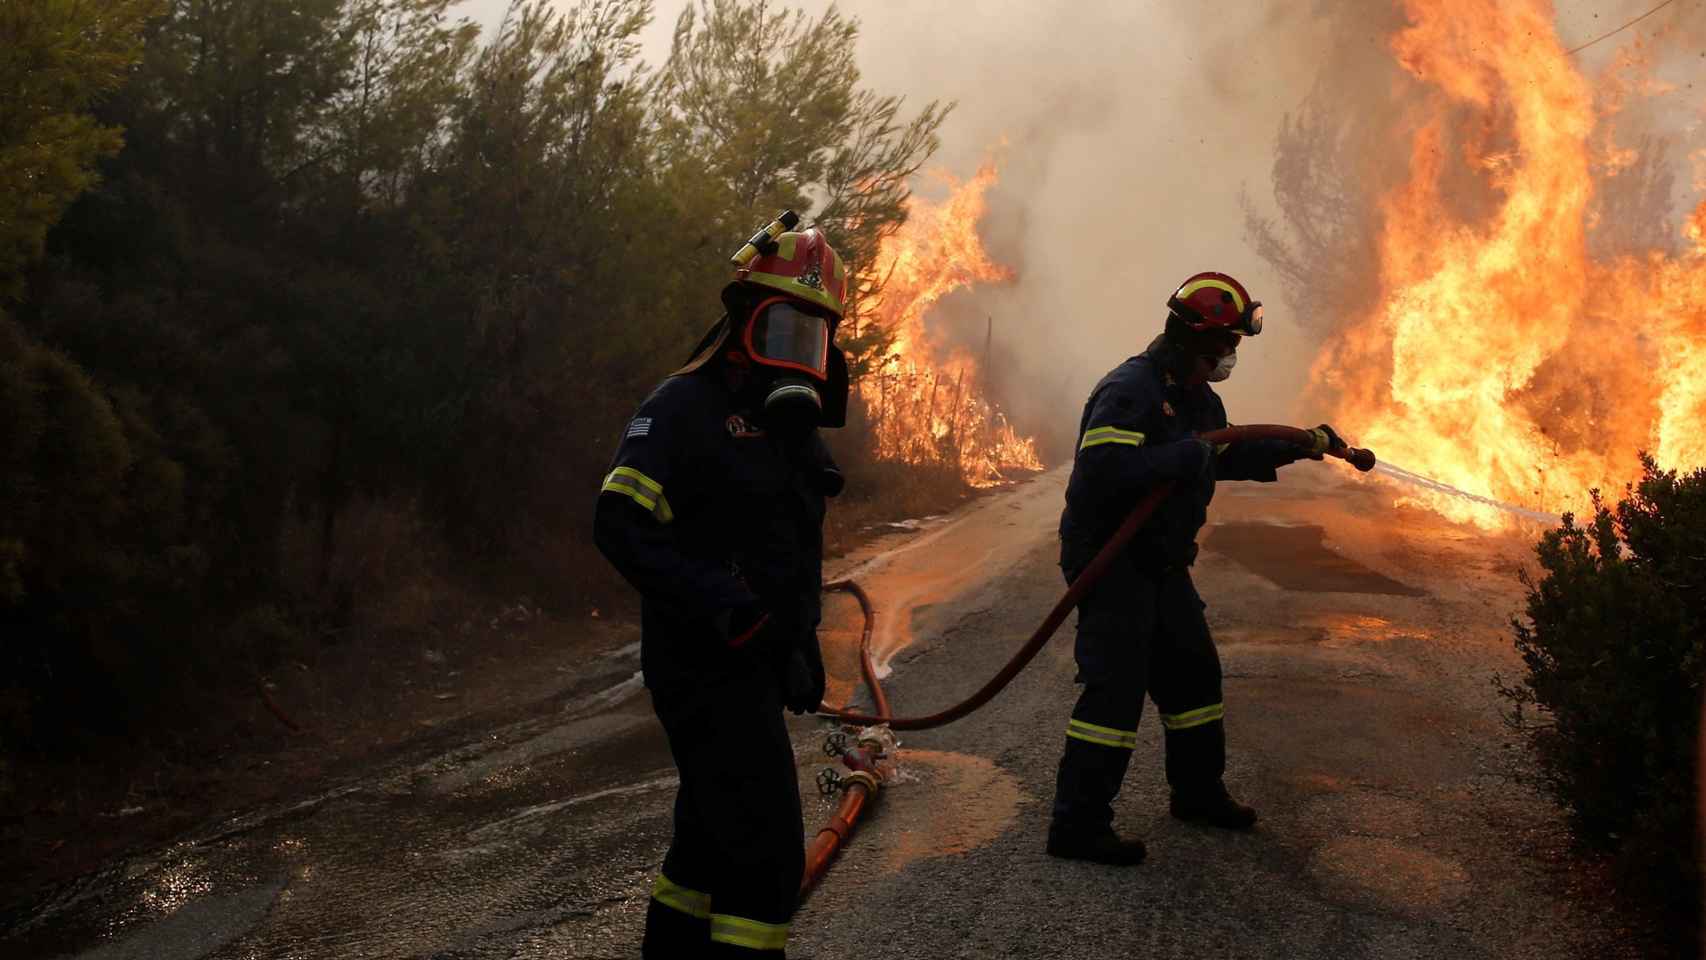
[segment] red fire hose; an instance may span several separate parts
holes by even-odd
[[[1075,580],[1025,644],[995,676],[969,698],[942,711],[922,717],[894,718],[876,673],[869,647],[874,628],[874,611],[868,595],[857,583],[845,579],[825,584],[825,590],[843,590],[853,594],[861,606],[865,622],[860,645],[862,673],[875,705],[876,715],[837,710],[823,704],[818,714],[851,724],[866,725],[887,724],[892,730],[920,730],[946,725],[980,708],[1002,690],[1038,653],[1087,591],[1098,581],[1138,529],[1169,494],[1173,485],[1167,482],[1142,498],[1111,538]],[[839,809],[809,846],[799,894],[803,901],[852,832],[868,801],[875,798],[883,780],[877,765],[882,747],[880,741],[868,739],[842,753],[841,760],[852,770],[841,782],[846,790]],[[1280,439],[1307,448],[1316,438],[1308,431],[1284,425],[1243,425],[1202,434],[1200,439],[1217,444],[1262,439]],[[1373,469],[1376,459],[1371,451],[1340,446],[1325,453],[1348,461],[1364,472]]]
[[[883,783],[883,777],[877,765],[882,746],[879,741],[865,740],[842,754],[841,759],[851,772],[840,780],[844,793],[840,806],[808,847],[800,891],[802,902],[850,836],[869,799],[874,799]],[[859,602],[864,619],[860,650],[862,672],[879,717],[888,718],[892,713],[876,673],[870,650],[875,615],[869,596],[860,585],[849,579],[824,584],[825,591],[841,590],[851,593]]]

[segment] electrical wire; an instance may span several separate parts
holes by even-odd
[[[1566,52],[1566,56],[1571,56],[1619,33],[1657,13],[1672,4],[1676,0],[1665,0],[1653,8],[1611,31]]]

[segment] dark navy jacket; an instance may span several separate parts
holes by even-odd
[[[1167,372],[1174,359],[1159,342],[1143,354],[1128,359],[1105,376],[1092,391],[1081,418],[1079,441],[1060,526],[1062,567],[1071,578],[1084,568],[1145,493],[1162,482],[1173,481],[1176,489],[1136,533],[1126,553],[1138,569],[1152,571],[1191,564],[1196,555],[1195,537],[1204,523],[1217,479],[1272,482],[1279,467],[1307,456],[1307,452],[1283,441],[1261,440],[1222,445],[1210,453],[1193,436],[1228,426],[1223,403],[1208,385],[1183,386]]]
[[[753,661],[730,650],[717,624],[718,614],[756,602],[769,612],[777,628],[797,643],[814,642],[821,611],[822,529],[826,497],[840,491],[840,475],[818,435],[787,450],[756,426],[714,370],[669,377],[652,392],[626,427],[597,501],[594,528],[596,546],[642,595],[642,666],[647,686],[660,693],[700,685],[753,668]]]

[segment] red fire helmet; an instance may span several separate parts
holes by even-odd
[[[838,322],[844,314],[848,280],[847,268],[840,256],[830,245],[820,230],[814,227],[798,232],[785,232],[776,237],[772,252],[762,252],[736,271],[736,280],[766,287],[790,297],[805,301],[828,310]]]
[[[1246,288],[1231,276],[1216,272],[1204,272],[1193,275],[1170,297],[1167,304],[1172,313],[1193,330],[1200,332],[1214,330],[1230,332],[1240,336],[1252,336],[1260,333],[1262,326],[1262,303],[1252,300]]]

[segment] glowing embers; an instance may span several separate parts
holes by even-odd
[[[1019,436],[989,395],[977,360],[964,346],[950,346],[926,321],[938,300],[953,291],[983,284],[1012,282],[1013,272],[989,258],[976,229],[985,209],[985,192],[996,180],[995,168],[986,165],[972,180],[950,183],[950,195],[938,204],[912,197],[907,224],[884,240],[877,261],[877,274],[884,278],[880,295],[868,310],[875,320],[895,335],[892,344],[876,358],[872,371],[859,382],[858,389],[880,458],[910,463],[941,463],[957,467],[969,484],[983,487],[1002,481],[1005,471],[1043,469],[1032,440]]]
[[[1605,121],[1619,106],[1618,90],[1590,86],[1555,35],[1549,3],[1538,0],[1413,0],[1406,4],[1410,26],[1392,38],[1392,50],[1406,70],[1436,90],[1413,128],[1409,181],[1384,198],[1379,242],[1380,300],[1372,314],[1349,324],[1330,341],[1315,364],[1314,380],[1336,398],[1335,424],[1390,462],[1478,496],[1550,513],[1584,509],[1590,487],[1614,491],[1639,474],[1638,451],[1650,451],[1663,467],[1687,469],[1706,465],[1706,297],[1706,203],[1686,219],[1678,256],[1661,252],[1594,258],[1588,242],[1599,178],[1626,174],[1631,158],[1606,146]],[[1510,526],[1516,519],[1494,507],[1434,492],[1406,490],[1407,500],[1489,529]],[[1491,201],[1482,213],[1466,220],[1453,211],[1465,175],[1479,179]]]

